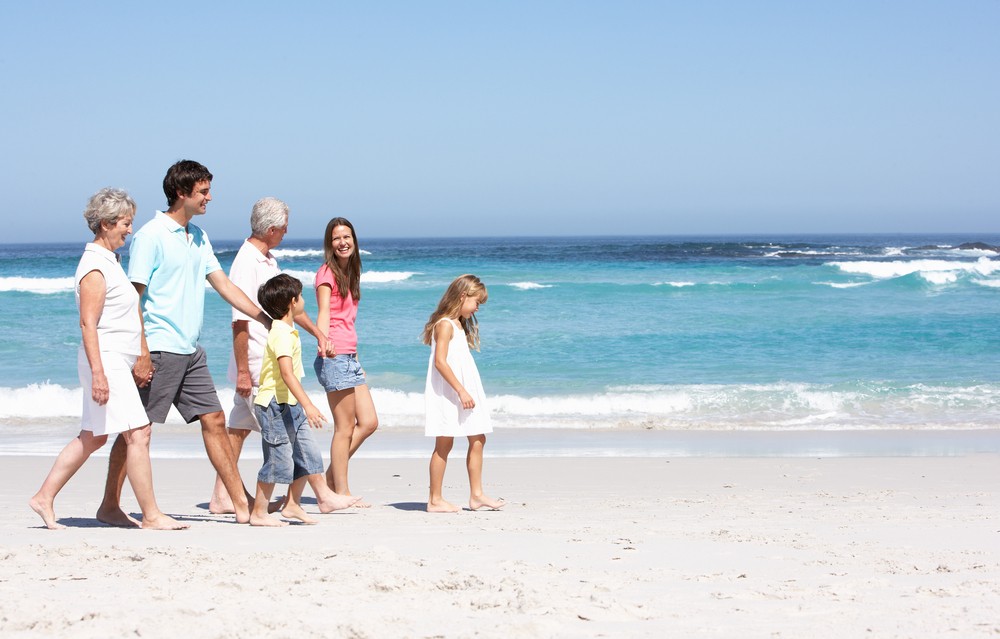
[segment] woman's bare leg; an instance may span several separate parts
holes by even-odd
[[[91,431],[81,431],[79,435],[68,443],[60,453],[38,492],[29,501],[29,505],[43,520],[48,529],[61,529],[66,527],[57,523],[54,511],[54,500],[56,496],[69,480],[79,469],[92,453],[104,445],[107,440],[107,435],[94,436]]]

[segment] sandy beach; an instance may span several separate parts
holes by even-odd
[[[361,459],[352,464],[352,482],[374,507],[319,516],[320,524],[268,530],[233,524],[231,517],[210,515],[206,504],[214,475],[207,460],[154,459],[157,496],[163,510],[192,524],[186,532],[108,529],[95,520],[106,460],[93,458],[69,484],[55,504],[65,531],[47,531],[26,503],[53,461],[45,457],[3,457],[0,491],[5,508],[0,585],[0,635],[5,637],[52,636],[226,637],[250,635],[281,637],[937,637],[998,636],[1000,626],[1000,454],[944,457],[740,458],[487,458],[485,478],[491,493],[510,502],[505,511],[425,514],[426,462],[414,459]],[[446,477],[446,495],[457,502],[468,493],[459,447]],[[241,466],[245,481],[252,481],[258,462],[251,459]],[[139,513],[128,488],[126,509]]]

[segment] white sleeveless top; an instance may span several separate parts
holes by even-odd
[[[80,307],[80,281],[89,273],[96,270],[102,273],[106,286],[106,294],[104,306],[97,328],[99,347],[102,352],[112,352],[135,356],[141,355],[141,326],[139,318],[139,295],[121,267],[114,252],[94,243],[87,243],[75,274],[75,298],[78,311]]]

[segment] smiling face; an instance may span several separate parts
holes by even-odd
[[[103,223],[101,235],[106,242],[110,250],[114,251],[124,246],[126,237],[132,233],[134,215],[123,215],[113,224]]]
[[[206,213],[207,209],[207,203],[212,200],[211,191],[211,182],[208,180],[197,181],[192,189],[191,193],[186,195],[179,193],[177,201],[183,210],[186,218],[190,219],[196,215],[202,215]]]
[[[329,241],[335,257],[340,265],[346,265],[351,256],[354,254],[356,241],[350,227],[343,225],[338,225],[333,227]]]

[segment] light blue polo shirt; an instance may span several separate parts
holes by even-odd
[[[206,233],[191,222],[186,229],[162,212],[157,211],[155,217],[140,228],[133,237],[129,251],[128,277],[131,282],[145,285],[146,289],[141,299],[147,344],[150,351],[164,351],[179,354],[192,354],[197,348],[203,322],[206,276],[221,269]]]

